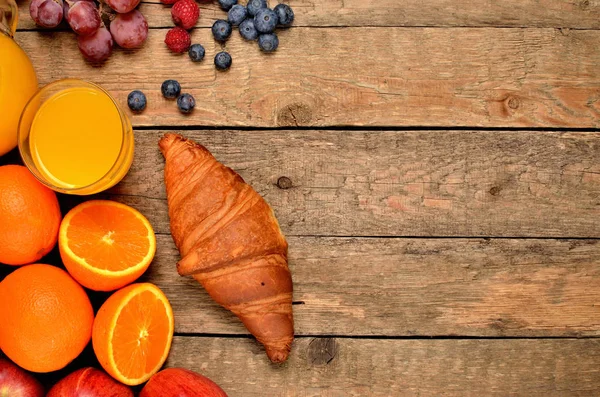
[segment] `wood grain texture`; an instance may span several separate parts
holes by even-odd
[[[401,26],[478,27],[482,26],[515,27],[546,27],[592,29],[600,29],[600,0],[545,0],[541,5],[539,0],[510,0],[502,1],[486,0],[475,2],[468,0],[429,0],[426,5],[420,0],[408,0],[400,2],[396,0],[367,1],[363,0],[290,0],[284,1],[293,7],[296,17],[295,26],[333,27],[360,26]],[[139,9],[143,12],[151,27],[165,27],[173,25],[170,14],[170,9],[160,4],[158,0],[142,2]],[[197,24],[198,28],[210,26],[217,19],[226,19],[226,13],[219,8],[216,2],[200,5],[201,17]],[[29,16],[28,1],[20,0],[20,29],[32,29],[37,28]],[[271,0],[269,5],[273,6],[279,2]]]
[[[286,235],[386,236],[576,237],[600,237],[600,137],[599,133],[451,131],[292,131],[215,131],[181,131],[184,135],[206,145],[220,161],[239,172],[272,206]],[[166,197],[163,180],[164,160],[158,150],[157,143],[163,131],[136,131],[136,151],[133,167],[124,181],[111,191],[116,199],[134,205],[147,214],[158,233],[169,233]]]
[[[296,341],[289,362],[282,366],[270,366],[255,341],[240,339],[198,338],[176,337],[167,365],[190,368],[212,378],[232,397],[261,396],[295,397],[432,396],[591,396],[600,394],[600,379],[598,341],[591,340],[373,340],[304,338]]]
[[[124,105],[128,93],[134,89],[144,90],[149,100],[146,112],[133,118],[134,125],[184,125],[277,127],[282,126],[451,126],[519,127],[528,126],[573,127],[600,127],[600,54],[596,45],[600,40],[600,31],[586,30],[464,28],[296,28],[280,32],[281,45],[277,52],[268,56],[262,54],[255,43],[244,42],[236,32],[226,46],[234,58],[231,71],[223,73],[216,70],[211,59],[222,47],[214,42],[209,29],[198,29],[193,32],[193,41],[203,43],[207,50],[206,60],[198,65],[187,62],[187,55],[176,56],[170,53],[163,42],[165,30],[151,30],[145,47],[137,52],[117,50],[103,68],[87,65],[79,54],[74,34],[66,33],[21,32],[16,38],[33,60],[41,85],[63,77],[84,78],[103,85]],[[160,84],[168,78],[178,78],[185,91],[194,95],[198,104],[195,112],[187,117],[180,114],[174,104],[163,99],[160,93]]]
[[[296,335],[441,336],[599,336],[600,268],[600,240],[443,239],[368,239],[291,237],[289,241],[290,268],[294,283],[294,310]],[[180,257],[170,237],[159,234],[157,255],[144,279],[159,285],[170,299],[175,315],[176,333],[247,334],[246,329],[234,316],[214,303],[194,279],[178,276],[175,266]]]

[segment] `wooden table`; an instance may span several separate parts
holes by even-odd
[[[289,0],[297,15],[295,26],[280,33],[281,49],[268,57],[234,33],[225,47],[235,59],[229,73],[216,72],[211,59],[221,47],[213,41],[209,27],[225,14],[214,5],[202,5],[202,15],[192,39],[207,48],[207,59],[199,65],[169,53],[162,40],[172,23],[169,10],[153,0],[140,5],[151,27],[146,47],[136,52],[117,50],[104,67],[91,67],[81,59],[72,32],[39,32],[28,17],[24,3],[18,41],[32,58],[42,85],[63,77],[83,78],[104,85],[126,108],[126,95],[137,88],[148,94],[149,107],[142,115],[132,115],[137,145],[133,168],[124,181],[108,193],[110,198],[135,206],[151,220],[158,237],[158,254],[145,279],[156,283],[167,293],[176,314],[176,335],[167,365],[193,368],[217,381],[231,396],[414,396],[460,395],[585,396],[600,395],[600,143],[600,1],[596,0],[380,0]],[[176,275],[177,252],[169,234],[162,159],[156,143],[166,130],[177,131],[206,145],[218,159],[236,170],[271,204],[289,241],[297,338],[287,364],[270,365],[262,349],[232,315],[214,304],[196,282]],[[176,78],[199,104],[193,115],[185,117],[159,93],[162,80]]]

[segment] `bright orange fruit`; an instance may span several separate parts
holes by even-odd
[[[128,286],[114,293],[103,305],[98,312],[94,322],[92,338],[94,351],[101,365],[115,379],[127,385],[138,385],[146,381],[162,367],[170,350],[174,329],[174,319],[172,309],[168,300],[162,291],[155,285],[148,283],[140,283]]]
[[[92,290],[103,291],[115,290],[133,282],[145,272],[154,257],[156,249],[156,241],[154,231],[146,218],[136,210],[126,205],[111,201],[93,200],[79,205],[67,213],[60,227],[59,238],[60,253],[64,264],[71,275],[82,285]]]
[[[42,264],[34,264],[19,268],[7,276],[0,284],[0,348],[11,360],[24,369],[35,372],[46,372],[55,371],[63,368],[81,353],[91,338],[94,315],[92,306],[83,288],[65,271],[53,266]]]
[[[49,252],[56,244],[61,215],[58,201],[55,193],[40,183],[26,167],[18,165],[0,166],[0,263],[12,265],[21,265],[37,261]]]

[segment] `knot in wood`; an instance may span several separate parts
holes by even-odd
[[[507,100],[508,107],[514,110],[518,109],[520,105],[520,102],[518,98],[514,97],[509,97],[508,102]]]
[[[582,0],[579,4],[580,9],[585,10],[587,10],[590,6],[590,1],[588,0]]]
[[[277,186],[281,189],[285,190],[289,189],[293,187],[293,183],[292,183],[291,179],[285,176],[281,176],[277,181]]]
[[[338,350],[337,343],[334,338],[314,338],[309,344],[307,353],[307,357],[309,364],[317,366],[324,366],[329,364],[333,361],[337,354]]]
[[[496,196],[500,194],[501,190],[501,188],[497,186],[493,186],[489,191],[489,192],[492,196]]]
[[[310,123],[312,119],[312,111],[308,105],[301,103],[293,103],[279,110],[277,117],[277,121],[278,125],[283,126],[296,126],[306,125]]]

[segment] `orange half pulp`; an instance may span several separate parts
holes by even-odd
[[[174,319],[172,309],[164,293],[155,285],[148,283],[141,283],[128,286],[114,293],[101,307],[94,322],[92,337],[94,351],[102,367],[115,379],[127,385],[138,385],[146,381],[162,367],[168,355],[171,345],[174,329]]]
[[[93,200],[79,205],[71,210],[62,221],[59,234],[59,246],[62,259],[69,273],[82,285],[93,290],[108,291],[120,288],[134,281],[143,274],[150,264],[155,254],[156,248],[155,234],[148,220],[135,209],[123,204],[111,201]]]

